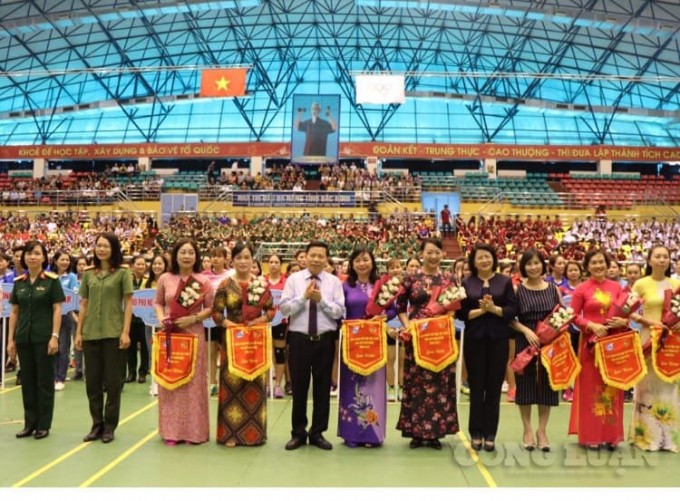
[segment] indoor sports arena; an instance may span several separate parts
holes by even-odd
[[[648,487],[678,488],[680,392],[680,1],[662,0],[0,0],[0,278],[2,283],[0,413],[0,486],[4,495],[38,487],[142,488],[433,488],[448,489]]]

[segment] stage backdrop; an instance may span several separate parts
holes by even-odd
[[[306,95],[300,94],[293,96],[293,119],[291,139],[291,162],[301,164],[338,163],[339,140],[340,95]]]

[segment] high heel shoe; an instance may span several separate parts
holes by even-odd
[[[435,438],[436,439],[429,440],[428,445],[429,443],[429,447],[436,450],[440,450],[442,449],[442,445],[440,441],[439,440]]]
[[[484,443],[484,450],[488,452],[493,452],[495,449],[495,441],[493,440],[485,440]]]
[[[522,447],[526,450],[529,451],[533,451],[536,447],[536,442],[533,441],[533,434],[529,434],[529,440],[531,441],[526,441],[526,436],[527,438],[526,432],[523,437]]]
[[[541,441],[539,437],[537,433],[536,439],[538,444],[538,449],[542,451],[543,452],[550,452],[550,445],[549,441],[546,436],[545,438],[545,442],[541,442]]]
[[[473,438],[471,441],[471,445],[472,449],[476,451],[480,451],[482,449],[483,443],[482,439],[480,438]]]

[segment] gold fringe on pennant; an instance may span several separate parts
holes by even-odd
[[[341,329],[341,340],[343,361],[352,372],[364,376],[369,376],[385,366],[387,362],[387,326],[384,320],[344,320]],[[350,357],[349,350],[349,344],[347,341],[350,328],[358,324],[378,324],[380,339],[380,357],[368,366],[357,365]]]
[[[198,339],[194,334],[189,341],[191,344],[191,368],[190,373],[184,376],[180,379],[172,382],[165,379],[163,375],[157,372],[157,365],[160,358],[160,354],[161,344],[165,345],[165,335],[163,331],[156,332],[156,338],[152,345],[152,359],[151,370],[152,376],[158,385],[168,390],[174,390],[189,383],[193,380],[195,374],[198,351]],[[163,341],[160,340],[162,335]]]
[[[261,325],[257,325],[250,327],[242,325],[231,326],[227,328],[226,334],[226,342],[228,361],[228,372],[233,375],[249,381],[253,381],[267,371],[271,367],[272,351],[272,343],[271,328],[268,323],[266,327]],[[258,328],[264,328],[264,339],[265,345],[264,364],[250,371],[236,367],[232,362],[235,358],[234,351],[234,344],[231,339],[230,333],[232,329],[243,328],[249,329]]]
[[[424,358],[424,354],[421,354],[418,339],[420,333],[419,326],[427,322],[441,319],[443,316],[415,320],[411,320],[410,325],[414,353],[414,357],[417,365],[433,372],[440,372],[457,360],[459,354],[458,345],[455,339],[455,327],[453,315],[446,315],[448,322],[448,332],[451,338],[452,353],[436,363]]]
[[[677,383],[680,379],[680,366],[675,368],[674,374],[665,374],[658,366],[658,359],[659,349],[663,350],[660,345],[660,339],[664,329],[657,327],[653,327],[651,330],[652,349],[651,354],[652,366],[658,378],[667,383],[672,384]],[[680,332],[669,330],[668,337],[675,336],[680,336]]]
[[[553,391],[565,390],[569,388],[573,387],[575,380],[582,370],[582,366],[572,347],[568,332],[564,332],[550,344],[540,349],[540,360],[547,373],[549,380],[549,385]],[[575,363],[574,370],[569,380],[563,384],[556,384],[553,380],[552,373],[550,369],[550,360],[547,353],[551,345],[558,342],[565,342],[563,338],[567,338],[566,341],[567,346]]]
[[[595,366],[598,368],[604,383],[615,388],[626,391],[633,387],[643,379],[647,373],[647,369],[644,358],[640,337],[636,331],[630,331],[625,333],[612,335],[611,337],[621,338],[626,335],[630,336],[633,341],[633,347],[640,370],[634,375],[629,377],[627,381],[623,382],[612,379],[611,375],[607,372],[605,364],[603,362],[603,356],[604,345],[608,341],[607,337],[599,339],[595,345]]]

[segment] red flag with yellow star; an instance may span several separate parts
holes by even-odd
[[[247,68],[231,68],[227,69],[211,69],[203,70],[201,74],[201,78],[200,97],[236,97],[245,95],[246,86]]]

